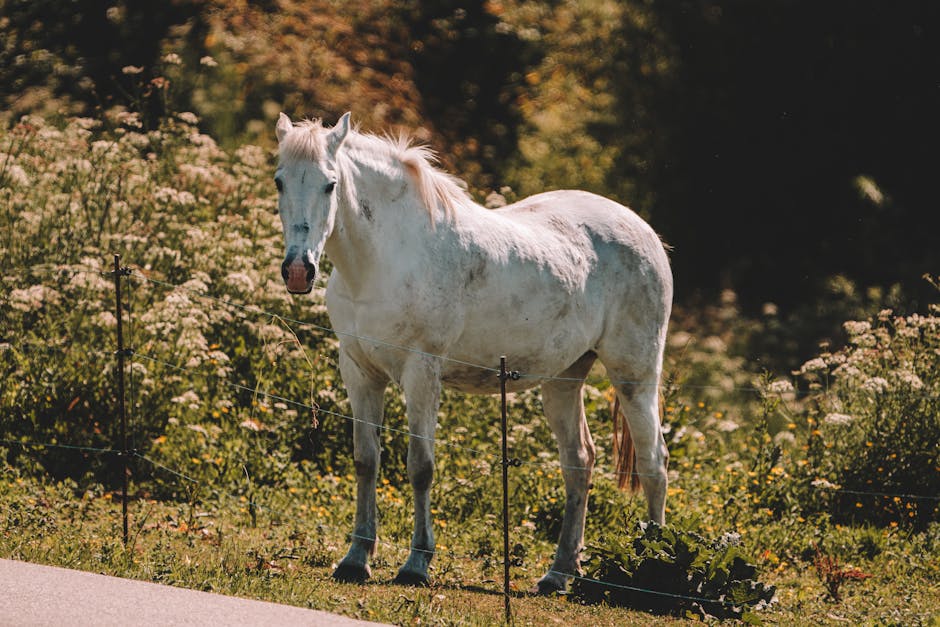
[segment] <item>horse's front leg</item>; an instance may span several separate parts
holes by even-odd
[[[354,528],[350,549],[334,571],[333,576],[337,580],[351,582],[363,582],[372,575],[368,562],[375,550],[377,539],[376,514],[376,484],[380,459],[379,427],[383,421],[383,405],[384,393],[387,383],[369,376],[358,367],[342,350],[340,356],[340,367],[355,420],[353,427],[354,458],[357,480],[357,505]]]
[[[434,442],[437,414],[440,401],[440,364],[436,359],[421,356],[410,360],[403,373],[401,383],[406,398],[408,423],[410,432],[407,469],[414,496],[414,530],[409,557],[396,576],[395,583],[409,585],[427,585],[429,580],[428,569],[435,550],[435,545],[430,508],[430,491],[434,469]]]

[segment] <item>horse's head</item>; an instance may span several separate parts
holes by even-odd
[[[307,293],[311,291],[318,272],[318,264],[326,242],[333,230],[337,211],[337,195],[334,190],[337,184],[336,160],[337,154],[350,129],[350,113],[345,113],[335,127],[328,130],[321,127],[319,123],[302,123],[295,126],[286,114],[281,113],[275,130],[279,144],[279,163],[274,177],[279,194],[279,212],[284,232],[286,252],[281,272],[290,293]]]

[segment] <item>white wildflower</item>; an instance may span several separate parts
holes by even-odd
[[[189,136],[190,142],[196,146],[211,149],[216,149],[218,146],[214,139],[207,135],[199,133],[194,133]]]
[[[56,164],[58,166],[63,168],[63,171],[67,171],[74,170],[83,173],[90,173],[95,168],[89,160],[82,158],[68,158]]]
[[[118,123],[135,128],[142,128],[143,125],[139,114],[135,112],[121,111],[115,117]]]
[[[115,145],[114,142],[106,140],[97,140],[91,143],[91,153],[97,157],[105,156],[112,151]]]
[[[199,118],[193,113],[188,111],[177,114],[177,118],[183,122],[187,124],[195,126],[199,124]]]
[[[901,383],[913,390],[921,390],[925,385],[919,376],[911,372],[903,372],[898,375],[898,377]]]
[[[7,178],[10,184],[14,186],[24,187],[29,186],[30,180],[24,169],[20,166],[16,164],[11,164],[6,167],[5,172]]]
[[[877,394],[886,392],[889,388],[889,384],[887,380],[882,377],[871,377],[862,384],[862,388],[867,391]]]
[[[844,330],[851,336],[858,336],[867,333],[871,330],[871,324],[866,321],[846,321],[843,325]]]
[[[718,431],[729,433],[734,431],[738,429],[740,425],[734,421],[729,419],[724,419],[726,420],[721,420],[716,423],[716,427]]]
[[[839,425],[846,425],[851,423],[854,419],[852,416],[840,413],[829,413],[824,417],[823,421],[828,424]]]
[[[188,290],[203,292],[208,291],[208,285],[212,284],[212,279],[207,273],[200,271],[195,271],[190,279],[183,283],[183,287]],[[187,231],[187,238],[194,239],[203,235],[201,230],[196,229],[191,229]]]
[[[808,361],[802,365],[799,372],[802,374],[804,374],[808,372],[812,372],[826,370],[828,367],[826,362],[821,358],[815,358]]]
[[[253,168],[262,168],[267,165],[268,159],[264,150],[257,146],[248,144],[240,147],[235,151],[236,158],[242,163]]]
[[[854,378],[860,376],[862,373],[860,369],[853,365],[848,363],[845,363],[836,368],[833,372],[833,375],[840,378]]]
[[[789,380],[783,379],[775,380],[768,386],[768,390],[770,393],[779,395],[789,393],[794,391],[793,386]]]
[[[146,135],[138,133],[131,133],[123,136],[120,141],[122,145],[129,145],[135,148],[140,149],[150,146],[150,141]],[[129,182],[137,183],[138,176],[130,177]]]
[[[225,282],[230,284],[237,290],[242,293],[249,294],[255,291],[255,283],[249,275],[243,272],[232,272],[226,276]]]
[[[8,298],[11,306],[16,310],[26,312],[33,311],[40,308],[46,304],[55,304],[59,302],[59,294],[54,290],[43,285],[34,285],[24,289],[17,288],[11,291]]]
[[[791,446],[795,444],[796,438],[793,432],[789,431],[780,431],[774,436],[773,441],[776,445],[781,446]]]
[[[722,548],[722,549],[733,546],[740,546],[742,542],[740,533],[736,532],[725,532],[716,542],[717,548]]]
[[[172,65],[182,65],[182,60],[178,54],[174,53],[167,53],[162,59],[163,62]]]
[[[823,478],[817,478],[811,482],[811,485],[817,488],[824,489],[832,489],[836,490],[842,487],[837,484],[831,482]]]
[[[112,328],[116,327],[117,322],[116,317],[112,312],[108,311],[103,311],[98,313],[96,317],[98,325],[108,328]]]
[[[228,355],[224,352],[219,350],[212,350],[207,355],[209,359],[214,360],[220,362],[228,362],[230,359]]]
[[[171,399],[171,402],[187,406],[190,409],[198,409],[200,404],[201,400],[197,393],[193,390],[188,390],[182,394]]]
[[[200,58],[200,64],[207,67],[217,67],[218,65],[215,59],[211,56],[206,55]]]
[[[182,163],[179,167],[180,173],[195,181],[206,183],[212,182],[225,175],[215,171],[209,167],[186,163]]]
[[[140,66],[129,65],[122,68],[122,73],[126,75],[135,75],[139,74],[143,72],[144,68]]]
[[[161,202],[168,203],[174,203],[183,206],[191,205],[195,203],[195,198],[192,193],[184,190],[179,190],[168,187],[159,187],[154,193],[155,199]]]

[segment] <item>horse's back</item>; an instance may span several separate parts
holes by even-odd
[[[497,210],[483,211],[464,223],[475,243],[469,247],[490,260],[485,264],[473,264],[460,292],[462,332],[452,347],[454,357],[477,363],[480,357],[492,362],[500,352],[512,355],[518,369],[556,375],[586,353],[605,346],[618,353],[619,339],[646,338],[658,344],[671,309],[672,279],[666,252],[657,234],[633,211],[611,200],[586,192],[558,191],[539,194]],[[453,367],[449,382],[458,383],[469,374]],[[473,390],[476,382],[468,381],[464,389]]]
[[[557,190],[534,195],[496,210],[496,214],[518,224],[546,231],[568,230],[572,233],[581,230],[591,235],[594,240],[615,242],[633,249],[668,265],[662,241],[649,224],[631,209],[613,200],[593,193],[576,190]]]
[[[535,195],[496,210],[493,214],[500,217],[510,231],[517,227],[521,238],[556,243],[559,249],[575,250],[579,256],[590,257],[586,276],[589,280],[612,281],[621,280],[633,285],[650,282],[662,290],[662,297],[672,303],[672,275],[665,247],[660,237],[647,222],[631,209],[610,199],[590,192],[571,190],[558,190]]]

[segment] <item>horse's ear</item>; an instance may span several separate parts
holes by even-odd
[[[328,138],[328,146],[331,154],[335,155],[348,134],[350,129],[350,122],[351,112],[346,112],[329,133]]]
[[[289,117],[285,113],[281,112],[276,127],[276,135],[278,142],[281,142],[286,135],[293,127],[293,125]]]

